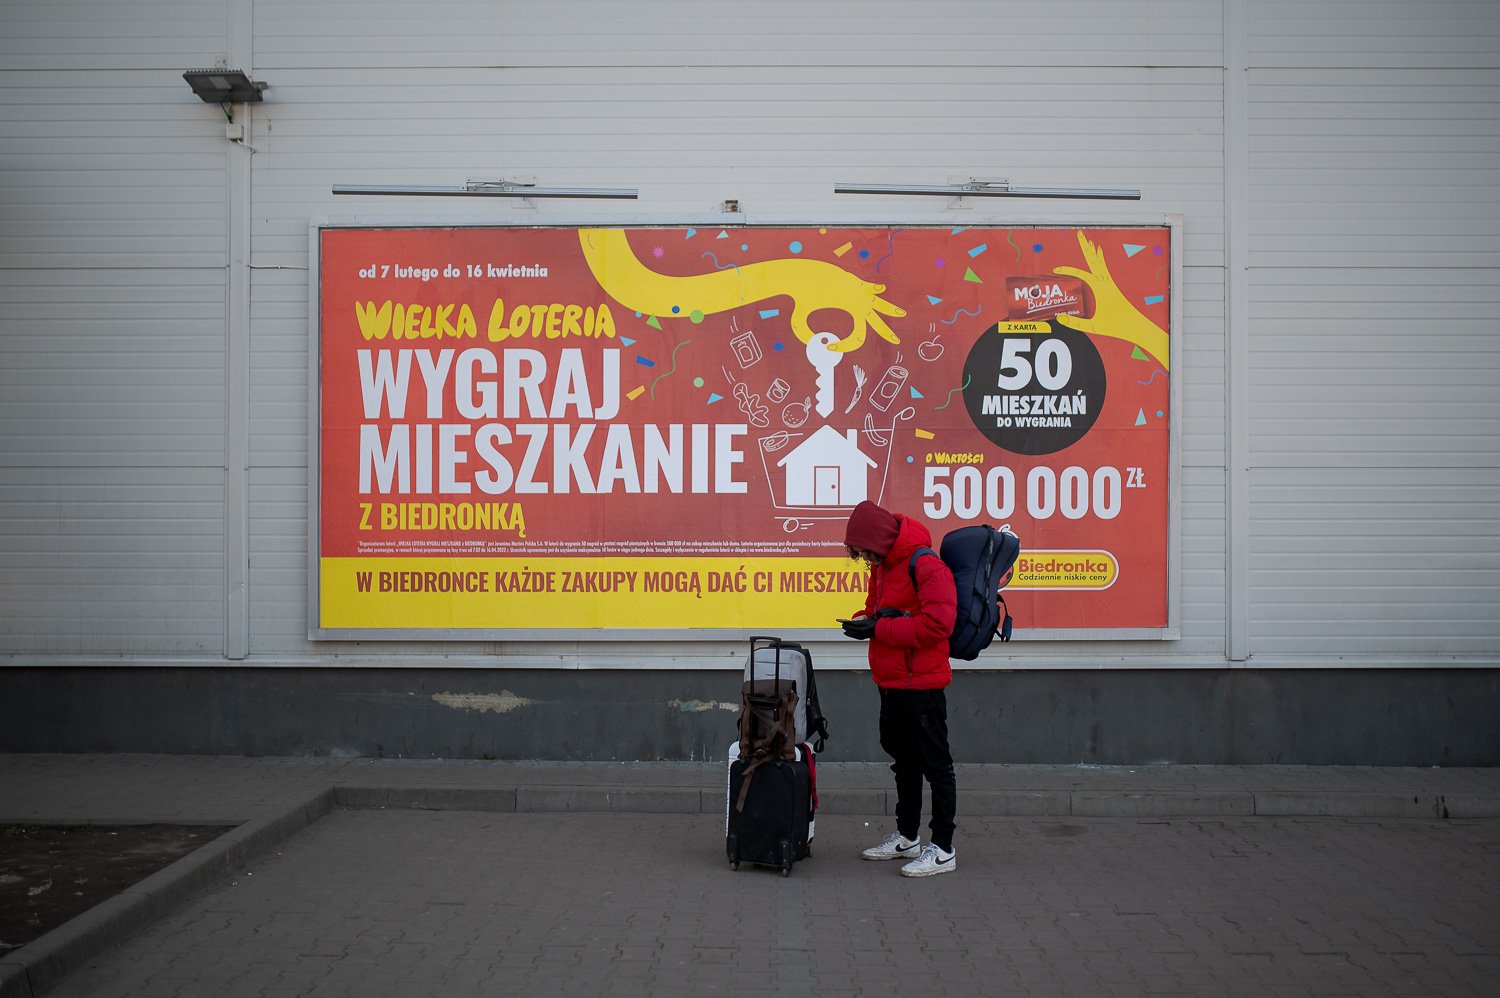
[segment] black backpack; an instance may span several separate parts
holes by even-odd
[[[909,560],[909,572],[915,589],[916,585],[915,564],[923,554],[936,555],[949,567],[955,579],[957,609],[954,630],[949,639],[949,657],[972,661],[998,636],[1002,642],[1011,640],[1012,624],[1001,590],[1010,580],[1013,567],[1020,553],[1020,541],[1007,525],[997,528],[984,524],[961,527],[947,533],[942,540],[939,553],[925,547],[917,549]]]

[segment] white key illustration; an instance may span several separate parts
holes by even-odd
[[[840,338],[829,332],[820,332],[813,335],[806,345],[806,355],[809,362],[817,372],[816,383],[816,410],[819,415],[825,418],[831,414],[835,405],[835,388],[834,369],[844,358],[844,354],[830,350],[830,345],[840,342]]]

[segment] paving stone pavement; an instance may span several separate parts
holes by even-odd
[[[857,853],[891,829],[890,774],[883,764],[823,762],[816,853],[786,877],[747,865],[731,872],[723,853],[723,763],[579,763],[0,754],[0,821],[230,823],[238,828],[133,889],[0,960],[0,996],[162,996],[769,995],[1492,995],[1500,992],[1500,769],[1379,769],[1362,767],[960,766],[959,870],[927,881],[900,878],[897,864],[863,863]]]
[[[927,881],[901,878],[896,863],[863,863],[857,851],[885,834],[884,816],[821,818],[812,856],[789,877],[744,865],[733,873],[723,856],[721,819],[706,815],[484,813],[338,809],[239,873],[80,968],[51,993],[59,998],[482,995],[1056,995],[1492,995],[1500,981],[1500,822],[1293,818],[1169,819],[991,818],[965,821],[958,840],[959,870]]]

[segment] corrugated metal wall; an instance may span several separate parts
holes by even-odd
[[[1500,622],[1500,338],[1500,8],[1491,3],[1287,3],[1250,3],[1249,134],[1250,271],[1249,360],[1250,647],[1257,659],[1300,661],[1338,656],[1440,662],[1496,655]]]
[[[0,7],[0,566],[0,646],[6,653],[61,658],[220,656],[224,645],[224,507],[226,268],[225,138],[198,107],[186,106],[180,73],[224,50],[225,11],[210,4],[7,3]]]
[[[695,668],[728,655],[718,644],[314,644],[307,641],[308,225],[311,216],[561,222],[699,218],[738,198],[750,223],[765,218],[1070,222],[1101,214],[1067,202],[975,209],[833,196],[833,181],[938,183],[982,175],[1050,185],[1141,186],[1140,220],[1185,216],[1182,340],[1182,640],[1168,643],[1015,644],[987,661],[1000,667],[1500,664],[1500,338],[1500,10],[1492,2],[1152,2],[604,2],[48,2],[0,4],[0,565],[0,661],[14,665],[100,663],[411,664]],[[642,200],[629,208],[333,199],[333,183],[444,183],[531,176],[551,185],[638,186]],[[180,73],[220,62],[241,66],[272,87],[249,116],[249,149],[225,140],[223,112],[191,95]],[[859,664],[831,645],[826,664]]]

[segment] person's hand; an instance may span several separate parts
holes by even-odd
[[[821,309],[836,309],[847,313],[853,322],[850,333],[829,345],[828,350],[835,353],[848,353],[859,349],[866,341],[868,329],[872,329],[883,339],[893,344],[901,342],[883,316],[904,317],[907,311],[879,296],[886,290],[886,285],[867,282],[832,265],[825,265],[825,269],[814,270],[789,267],[775,276],[783,282],[795,302],[790,322],[793,333],[805,344],[815,335],[809,324],[810,314]],[[768,261],[766,266],[781,264],[809,264],[817,261]]]
[[[876,620],[872,617],[857,617],[842,625],[845,636],[858,640],[870,640],[874,634]]]
[[[1102,249],[1090,242],[1080,229],[1078,238],[1088,270],[1065,266],[1054,267],[1054,273],[1081,279],[1091,288],[1095,299],[1094,315],[1088,318],[1065,314],[1057,316],[1056,322],[1086,334],[1119,338],[1132,343],[1154,358],[1165,371],[1170,369],[1168,334],[1144,315],[1129,301],[1111,276]]]
[[[901,341],[884,317],[902,318],[907,310],[882,298],[887,285],[869,282],[829,262],[793,257],[720,267],[715,257],[712,271],[686,276],[664,275],[648,268],[634,253],[624,229],[578,229],[583,257],[603,291],[627,308],[662,319],[712,315],[778,296],[788,296],[794,301],[789,326],[800,342],[809,343],[815,334],[808,321],[816,310],[833,309],[848,313],[852,323],[851,332],[827,347],[833,353],[849,353],[862,347],[871,328],[881,338],[895,345]]]

